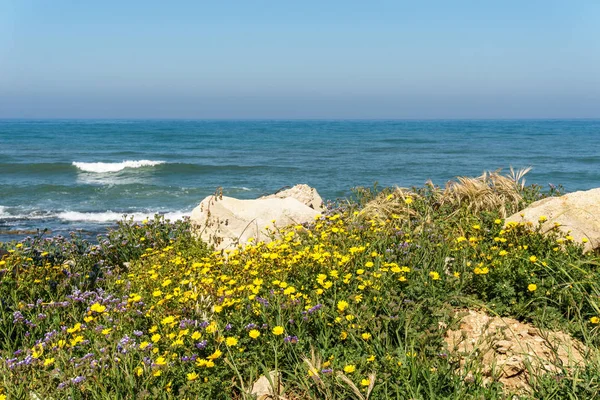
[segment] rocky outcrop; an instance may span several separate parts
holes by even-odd
[[[482,370],[478,371],[484,375],[486,382],[500,381],[508,391],[520,391],[527,392],[531,389],[529,381],[532,373],[537,375],[549,373],[558,376],[564,372],[568,373],[583,364],[584,356],[588,350],[581,342],[562,332],[548,331],[541,331],[530,324],[523,323],[511,318],[491,317],[482,312],[468,310],[466,315],[460,321],[460,327],[456,330],[449,330],[445,339],[450,355],[458,359],[466,380],[473,379],[469,369],[476,364],[482,366]]]
[[[578,243],[584,242],[584,251],[600,248],[600,188],[570,193],[562,196],[543,199],[533,203],[523,210],[509,217],[505,222],[530,222],[535,225],[542,221],[541,231],[545,232],[555,228],[557,224],[559,229]]]
[[[285,198],[290,197],[294,198],[315,210],[320,211],[324,211],[325,209],[324,203],[322,199],[318,193],[315,189],[305,184],[298,184],[291,188],[277,192],[277,193],[261,197],[260,199],[281,198]]]
[[[204,199],[192,212],[191,221],[202,240],[213,246],[218,250],[233,249],[239,244],[246,244],[251,237],[256,241],[270,241],[272,237],[277,236],[277,229],[290,225],[311,222],[319,214],[321,209],[315,209],[294,197],[280,197],[285,192],[281,192],[273,196],[268,196],[254,200],[241,200],[224,196],[210,196]],[[302,198],[309,204],[318,205],[319,194],[315,190],[307,186],[314,194]],[[289,192],[296,195],[300,193],[310,193],[303,190],[291,188]]]

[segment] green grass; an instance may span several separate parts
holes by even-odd
[[[544,329],[561,330],[582,341],[590,349],[581,368],[559,368],[560,373],[532,374],[529,393],[515,393],[523,398],[594,398],[599,391],[598,328],[600,281],[598,253],[582,254],[582,245],[563,240],[558,233],[543,236],[533,227],[517,226],[505,228],[500,212],[475,195],[481,206],[477,208],[462,197],[460,202],[442,200],[443,193],[431,186],[409,190],[359,189],[354,199],[338,203],[311,225],[285,228],[271,244],[256,244],[225,254],[213,252],[194,238],[189,222],[170,223],[159,218],[140,225],[127,220],[95,245],[80,239],[38,238],[5,245],[11,254],[0,264],[0,373],[4,394],[10,399],[30,398],[31,394],[43,399],[185,398],[228,399],[252,398],[249,388],[261,376],[273,371],[281,378],[281,398],[459,399],[499,399],[513,396],[501,383],[487,380],[476,363],[461,369],[444,342],[446,330],[457,328],[462,309],[487,310],[491,315],[510,316]],[[508,196],[502,212],[511,212],[545,195],[536,185],[518,189],[518,197]]]

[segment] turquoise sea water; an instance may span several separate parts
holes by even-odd
[[[526,181],[543,185],[562,184],[569,191],[600,187],[600,120],[404,121],[214,121],[0,120],[0,241],[20,238],[5,231],[48,228],[58,235],[80,228],[93,233],[100,232],[127,212],[139,220],[158,211],[173,219],[188,214],[201,200],[221,186],[225,195],[243,198],[254,198],[297,183],[306,183],[316,188],[326,200],[346,196],[352,186],[371,186],[376,180],[382,185],[421,186],[428,179],[439,185],[458,175],[476,176],[486,169],[533,167]]]

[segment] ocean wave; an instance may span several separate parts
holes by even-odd
[[[121,213],[112,211],[100,212],[88,212],[67,211],[56,214],[56,218],[66,221],[73,222],[93,222],[97,223],[110,222],[116,222],[121,220],[125,217],[128,219],[133,218],[133,220],[139,222],[153,217],[157,214],[163,215],[165,219],[174,220],[179,220],[190,215],[190,212],[169,212],[165,213],[155,212],[147,212]]]
[[[99,173],[103,173],[118,172],[123,170],[127,168],[136,168],[149,167],[164,164],[166,161],[142,160],[128,160],[118,163],[108,163],[98,162],[94,163],[82,162],[73,162],[72,165],[76,167],[80,170],[86,172]]]
[[[133,218],[133,220],[139,222],[144,220],[153,218],[157,214],[163,215],[165,219],[174,220],[180,220],[192,213],[188,211],[158,212],[114,212],[109,210],[102,212],[87,212],[73,211],[51,212],[37,210],[33,210],[29,212],[19,212],[11,213],[8,207],[0,206],[0,220],[8,221],[29,220],[60,220],[66,222],[110,223],[120,221],[125,217],[128,219]]]

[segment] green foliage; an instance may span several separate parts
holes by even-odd
[[[581,245],[556,232],[542,236],[538,226],[506,225],[494,209],[476,213],[467,205],[440,201],[439,190],[431,185],[411,191],[376,187],[357,191],[355,200],[341,203],[309,226],[293,226],[277,232],[279,239],[268,244],[256,243],[226,253],[214,252],[196,240],[188,221],[171,223],[158,218],[141,224],[125,221],[95,244],[78,238],[35,238],[9,246],[10,253],[0,266],[0,373],[7,398],[23,398],[33,393],[42,398],[100,399],[105,398],[251,398],[250,389],[259,376],[280,376],[283,398],[503,399],[512,397],[499,382],[488,382],[477,364],[460,369],[444,341],[446,331],[457,327],[461,309],[476,308],[571,333],[592,349],[587,364],[578,369],[532,376],[530,393],[519,393],[524,398],[592,398],[599,389],[600,376],[596,353],[600,312],[599,257],[594,253],[583,255]],[[542,193],[538,187],[526,187],[520,195],[525,203],[556,192]],[[363,212],[374,200],[383,212],[371,219]]]

